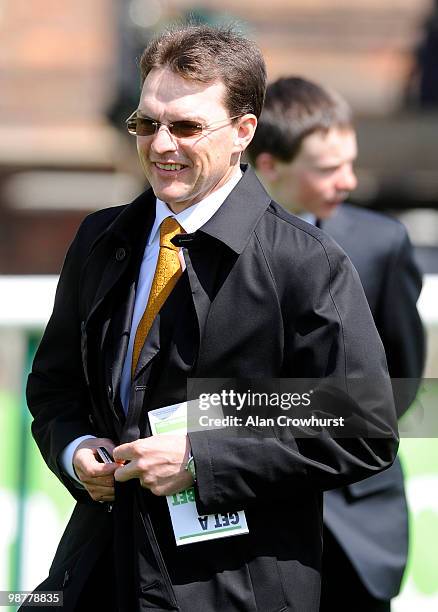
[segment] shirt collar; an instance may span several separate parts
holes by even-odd
[[[196,204],[191,206],[177,214],[173,213],[166,203],[158,198],[156,200],[156,211],[155,220],[148,239],[148,246],[151,245],[156,235],[163,220],[170,216],[176,219],[186,233],[194,233],[208,221],[217,211],[242,177],[242,171],[238,167],[229,180],[221,187]]]
[[[306,222],[315,226],[316,226],[317,222],[317,218],[314,214],[307,212],[303,212],[296,215],[297,216]]]

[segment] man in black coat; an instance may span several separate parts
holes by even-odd
[[[254,44],[229,30],[190,26],[165,33],[147,47],[141,59],[142,85],[139,107],[128,120],[128,130],[136,135],[140,162],[152,187],[129,205],[100,211],[85,218],[66,256],[51,317],[38,350],[28,382],[27,397],[34,420],[31,428],[46,462],[78,502],[58,548],[47,580],[38,588],[63,590],[65,611],[95,609],[126,611],[179,610],[183,612],[319,610],[323,489],[349,484],[390,467],[397,448],[395,413],[384,353],[356,273],[341,249],[321,231],[288,214],[269,197],[250,168],[240,165],[240,158],[254,133],[266,89],[263,56]],[[350,427],[338,434],[334,425],[311,428],[274,423],[267,428],[246,422],[226,429],[203,428],[182,433],[152,435],[147,416],[155,409],[185,405],[188,378],[269,382],[286,377],[312,379],[312,408],[320,412],[342,411]],[[222,531],[244,511],[249,533],[177,546],[165,495],[181,504],[193,496],[201,525],[213,514]],[[115,461],[105,464],[98,461],[99,446],[112,453]]]
[[[397,413],[400,417],[415,397],[424,364],[424,335],[416,304],[422,285],[421,276],[414,262],[412,248],[404,227],[397,220],[343,203],[349,192],[356,187],[357,182],[353,167],[357,152],[356,138],[349,106],[340,96],[302,78],[281,78],[268,86],[265,105],[255,136],[249,147],[249,154],[259,176],[271,195],[288,210],[317,225],[333,237],[348,255],[359,273],[371,311],[385,348],[389,371],[394,383]],[[390,599],[398,593],[406,562],[408,539],[407,511],[400,463],[399,459],[384,473],[324,495],[324,520],[325,524],[321,610],[364,610],[368,612],[390,609]]]

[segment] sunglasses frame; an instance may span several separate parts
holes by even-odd
[[[216,124],[226,122],[223,127],[224,127],[235,119],[243,115],[236,115],[236,116],[215,121],[205,125],[189,120],[181,120],[167,123],[163,123],[148,117],[139,117],[141,118],[150,120],[154,128],[154,132],[150,134],[138,135],[137,132],[130,129],[128,124],[136,117],[140,109],[136,109],[125,121],[128,133],[135,136],[146,137],[155,136],[163,125],[167,129],[170,135],[175,138],[191,138],[202,135],[204,131],[209,129]],[[175,124],[191,124],[198,130],[190,135],[179,135],[174,133],[172,129],[175,129]]]

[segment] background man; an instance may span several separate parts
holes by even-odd
[[[357,154],[356,138],[349,106],[340,96],[302,78],[281,78],[268,86],[264,109],[254,138],[248,150],[250,158],[269,193],[287,209],[324,229],[342,246],[358,270],[375,322],[385,348],[389,371],[393,378],[413,379],[406,384],[395,382],[396,402],[399,416],[408,408],[416,392],[424,361],[424,331],[415,305],[421,289],[421,276],[414,262],[411,245],[404,227],[398,222],[387,217],[343,203],[357,183],[353,167]],[[395,464],[385,473],[336,491],[326,492],[324,511],[325,520],[323,570],[322,610],[389,610],[389,600],[398,593],[407,555],[407,513],[400,462],[396,460]]]
[[[136,135],[140,161],[152,189],[139,196],[132,204],[91,214],[83,223],[67,255],[58,287],[54,310],[35,359],[28,384],[28,402],[33,415],[33,433],[47,463],[78,501],[43,587],[64,589],[64,610],[169,610],[185,612],[315,610],[319,608],[322,489],[349,483],[387,468],[393,460],[396,446],[395,421],[383,350],[355,271],[337,245],[318,230],[291,216],[272,201],[249,168],[239,166],[240,158],[254,134],[265,91],[265,65],[257,46],[231,31],[206,27],[187,27],[164,33],[147,47],[141,59],[142,85],[139,107],[128,120],[128,130]],[[288,427],[267,436],[257,428],[246,428],[243,436],[216,430],[150,437],[147,412],[186,400],[187,377],[218,378],[336,377],[342,381],[353,375],[376,381],[362,407],[373,411],[375,429],[369,437],[336,438],[325,430],[308,439],[294,436]],[[246,510],[249,534],[176,547],[165,497],[193,485],[200,515]],[[97,446],[106,446],[118,463],[103,465],[97,461]]]

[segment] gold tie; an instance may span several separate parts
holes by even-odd
[[[131,374],[134,375],[138,359],[143,346],[154,319],[174,287],[182,272],[178,254],[179,248],[172,244],[171,240],[175,235],[185,232],[173,217],[168,217],[161,223],[160,230],[160,249],[156,268],[146,308],[137,328],[133,350],[132,367]]]

